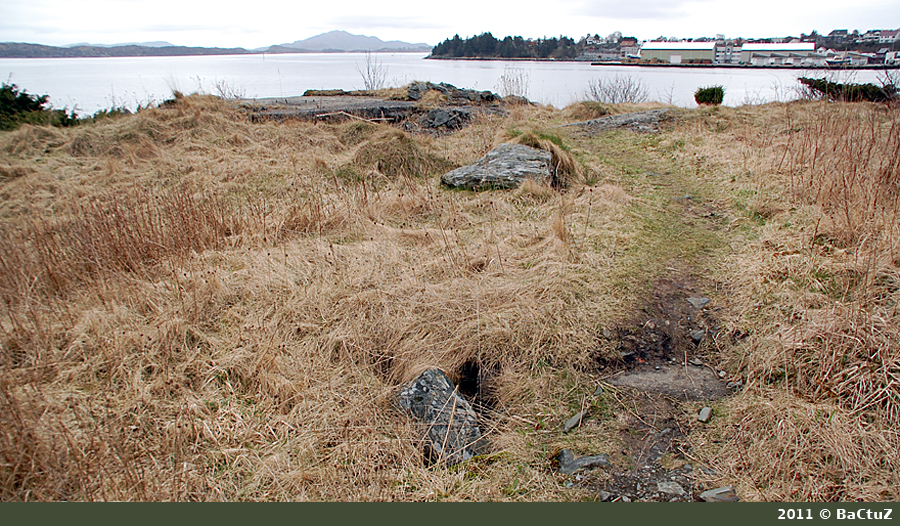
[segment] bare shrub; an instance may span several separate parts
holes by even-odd
[[[530,85],[530,74],[524,69],[506,66],[503,73],[499,78],[496,88],[498,93],[503,97],[512,96],[523,97],[527,99]]]
[[[361,68],[358,63],[356,66],[357,71],[362,78],[365,90],[372,91],[382,89],[386,87],[386,79],[388,72],[388,68],[378,59],[377,55],[370,51],[366,51],[364,57],[364,62]]]
[[[246,89],[242,87],[236,87],[235,85],[231,84],[224,80],[220,80],[215,83],[215,94],[220,98],[224,100],[238,100],[246,98]]]
[[[586,95],[589,99],[597,102],[610,104],[633,103],[641,103],[646,102],[649,98],[649,90],[643,81],[636,77],[628,75],[616,75],[612,77],[605,77],[599,78],[589,85]]]

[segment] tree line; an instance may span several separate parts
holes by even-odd
[[[465,39],[460,38],[458,34],[451,39],[447,39],[434,47],[431,54],[435,57],[519,58],[544,59],[544,58],[567,59],[575,58],[580,52],[580,45],[571,38],[564,36],[532,40],[517,36],[508,36],[501,40],[494,37],[489,31],[482,34]]]
[[[112,47],[78,46],[68,48],[35,44],[0,42],[0,58],[59,58],[82,57],[122,57],[145,56],[181,56],[204,55],[246,54],[253,53],[243,48],[211,48],[178,46],[156,47],[148,47],[136,45],[116,46]]]

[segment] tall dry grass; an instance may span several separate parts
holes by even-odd
[[[736,345],[729,362],[747,384],[746,391],[720,409],[727,414],[713,432],[701,431],[695,441],[722,473],[741,481],[743,491],[765,500],[890,500],[899,499],[900,419],[900,337],[898,313],[898,211],[900,207],[900,114],[896,108],[864,104],[791,103],[710,113],[699,126],[716,132],[714,146],[692,152],[692,162],[719,173],[732,189],[743,216],[734,225],[752,225],[759,238],[737,248],[730,272],[735,289],[731,325]]]
[[[65,131],[28,128],[0,136],[0,149],[17,168],[2,188],[0,274],[0,497],[4,500],[398,500],[559,498],[565,488],[548,468],[555,435],[521,433],[522,422],[569,410],[557,405],[578,395],[543,369],[549,364],[576,376],[593,365],[597,326],[625,307],[620,301],[599,302],[593,294],[613,294],[599,269],[613,264],[603,250],[579,250],[573,232],[592,240],[579,246],[602,246],[624,219],[625,194],[615,187],[563,194],[549,187],[529,185],[510,193],[447,192],[436,184],[441,171],[505,138],[504,124],[493,118],[452,138],[415,137],[379,124],[254,124],[222,102],[202,97],[184,97],[160,108]],[[458,377],[474,363],[485,380],[481,396],[492,453],[454,472],[427,467],[414,425],[393,404],[396,388],[426,366],[438,366]],[[517,123],[543,118],[539,108],[532,116],[518,109]]]

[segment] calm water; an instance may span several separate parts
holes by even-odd
[[[33,59],[0,59],[0,79],[11,82],[33,94],[48,94],[53,107],[75,109],[80,114],[91,114],[98,110],[122,105],[133,108],[139,104],[156,103],[171,97],[173,91],[217,93],[217,86],[224,86],[247,97],[274,97],[299,95],[308,89],[362,89],[363,81],[359,70],[365,66],[365,55],[343,54],[245,55],[226,56]],[[423,60],[425,54],[383,53],[375,56],[387,72],[387,84],[397,86],[416,80],[450,83],[463,88],[500,91],[500,79],[505,74],[527,80],[528,98],[560,108],[583,98],[590,83],[604,76],[627,75],[642,80],[652,99],[687,107],[695,106],[692,93],[700,86],[722,85],[726,88],[725,104],[733,106],[793,98],[797,77],[810,73],[797,70],[644,68],[613,66],[591,66],[587,63]],[[839,80],[859,82],[875,82],[879,73],[872,71],[858,71]]]

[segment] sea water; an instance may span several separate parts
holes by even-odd
[[[362,53],[311,53],[207,56],[30,59],[0,59],[0,79],[32,94],[49,96],[53,107],[74,110],[82,116],[103,109],[153,105],[171,97],[175,91],[187,94],[197,92],[250,98],[299,96],[309,89],[362,89],[367,57],[383,72],[387,86],[401,86],[413,81],[446,82],[462,88],[498,91],[511,85],[503,79],[514,79],[513,84],[531,100],[560,108],[586,98],[590,84],[606,77],[627,77],[642,84],[649,99],[685,107],[694,107],[693,93],[700,87],[720,85],[725,87],[725,104],[732,106],[789,100],[797,96],[798,76],[823,76],[822,72],[791,69],[725,68],[675,68],[620,66],[592,66],[586,62],[534,61],[428,60],[423,53],[378,53],[367,56]],[[865,70],[832,74],[838,82],[878,82],[878,71]]]

